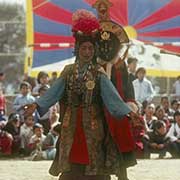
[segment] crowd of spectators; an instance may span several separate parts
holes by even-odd
[[[134,88],[135,99],[137,104],[139,108],[139,119],[132,120],[132,131],[135,141],[136,154],[138,158],[150,158],[151,153],[159,153],[159,158],[163,158],[166,154],[166,152],[169,152],[173,158],[180,158],[180,96],[179,92],[180,88],[180,79],[179,75],[173,86],[173,91],[175,94],[174,98],[170,103],[169,96],[162,96],[158,104],[153,104],[153,98],[155,94],[152,83],[146,77],[146,68],[140,67],[136,70],[138,60],[135,58],[129,58],[127,61],[128,64],[129,76]]]
[[[0,156],[12,157],[21,156],[29,156],[31,160],[50,159],[54,159],[56,151],[55,145],[58,138],[60,129],[60,125],[58,121],[59,117],[59,105],[57,104],[53,106],[41,117],[37,111],[33,115],[27,116],[24,115],[24,109],[26,105],[32,103],[46,92],[55,79],[55,75],[57,75],[54,71],[53,76],[50,80],[48,73],[41,71],[38,75],[37,80],[31,77],[25,75],[24,79],[19,86],[19,93],[15,98],[13,104],[13,111],[7,118],[5,117],[6,111],[6,101],[3,91],[0,87]]]
[[[0,90],[0,156],[12,157],[21,156],[28,156],[31,160],[54,159],[56,151],[56,143],[60,134],[59,112],[60,108],[58,104],[53,105],[41,118],[37,111],[32,115],[28,116],[24,116],[24,109],[28,103],[33,103],[38,98],[44,94],[57,78],[57,73],[54,72],[51,79],[46,72],[41,71],[37,76],[37,80],[25,74],[23,82],[19,86],[19,93],[15,98],[13,104],[13,111],[8,118],[5,118],[6,110],[6,100],[1,87]],[[178,95],[170,102],[168,96],[163,96],[158,104],[153,104],[153,100],[154,92],[152,83],[146,78],[146,69],[141,67],[136,70],[137,59],[131,58],[127,60],[129,72],[129,76],[134,88],[135,98],[138,109],[139,119],[131,119],[131,127],[135,142],[135,151],[138,158],[150,158],[151,153],[158,153],[160,158],[164,158],[167,152],[171,153],[172,158],[180,158],[180,100]],[[180,81],[178,77],[174,86],[173,86],[177,93],[179,92],[176,87],[179,87]]]

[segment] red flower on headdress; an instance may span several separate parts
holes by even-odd
[[[82,9],[79,9],[81,10],[78,10],[73,14],[72,19],[72,26],[73,24],[72,31],[75,33],[77,33],[85,35],[92,35],[92,34],[100,29],[100,25],[96,17],[92,12]]]

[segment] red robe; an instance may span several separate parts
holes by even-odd
[[[116,143],[120,152],[129,152],[134,151],[135,147],[135,144],[133,136],[131,130],[131,126],[130,124],[127,116],[124,117],[120,120],[118,120],[111,116],[111,115],[106,108],[105,110],[105,114],[108,125],[111,133],[112,137]],[[112,67],[112,73],[113,73],[115,77],[114,80],[115,80],[114,84],[118,92],[124,101],[127,102],[134,101],[134,98],[128,99],[128,97],[125,97],[125,93],[123,87],[124,83],[123,82],[123,74],[121,70],[114,67],[113,69]],[[126,91],[130,91],[130,89],[126,89]],[[126,83],[128,83],[127,80]]]
[[[70,162],[74,163],[83,164],[89,164],[89,158],[88,151],[87,147],[85,134],[83,130],[82,119],[82,109],[80,106],[77,113],[76,124],[76,128],[74,136],[74,140],[72,146],[70,154],[70,159],[69,157]],[[82,153],[79,153],[80,152]]]

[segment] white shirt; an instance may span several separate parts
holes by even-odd
[[[29,142],[31,137],[33,136],[33,127],[30,127],[25,124],[25,123],[20,127],[20,131],[21,143],[21,148],[25,148]]]
[[[155,121],[157,121],[157,117],[156,116],[152,116],[152,119],[148,121],[146,117],[146,114],[143,116],[145,121],[145,126],[148,131],[149,131],[153,130],[153,126]]]
[[[178,80],[173,84],[173,88],[175,91],[175,95],[178,97],[180,97],[180,80]]]
[[[20,128],[20,136],[24,136],[29,137],[29,139],[32,137],[33,133],[33,127],[30,127],[28,126],[24,123]]]
[[[29,144],[34,144],[38,139],[39,141],[36,145],[36,149],[38,150],[42,150],[42,146],[44,141],[46,137],[43,133],[41,136],[42,137],[38,137],[34,134],[31,138],[29,142]]]
[[[172,124],[167,134],[169,136],[170,136],[172,142],[177,140],[180,139],[180,125],[179,127],[177,123],[172,123]]]
[[[151,82],[145,78],[141,81],[138,80],[140,79],[137,79],[133,81],[133,85],[135,93],[135,97],[136,101],[140,102],[141,103],[145,101],[146,101],[150,102],[152,99],[154,95],[154,92]]]

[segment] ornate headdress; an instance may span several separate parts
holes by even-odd
[[[128,44],[129,42],[128,36],[127,35],[124,29],[118,24],[112,21],[111,20],[109,14],[109,9],[112,5],[112,3],[108,0],[97,0],[93,5],[94,8],[96,8],[98,15],[98,16],[102,30],[99,37],[99,58],[105,61],[110,62],[116,57],[117,53],[121,50],[124,44]]]
[[[94,44],[97,39],[97,35],[100,29],[100,25],[98,20],[95,15],[91,12],[84,9],[80,9],[75,12],[72,17],[72,28],[73,36],[74,36],[76,40],[76,44],[79,44],[86,41],[90,41]]]

